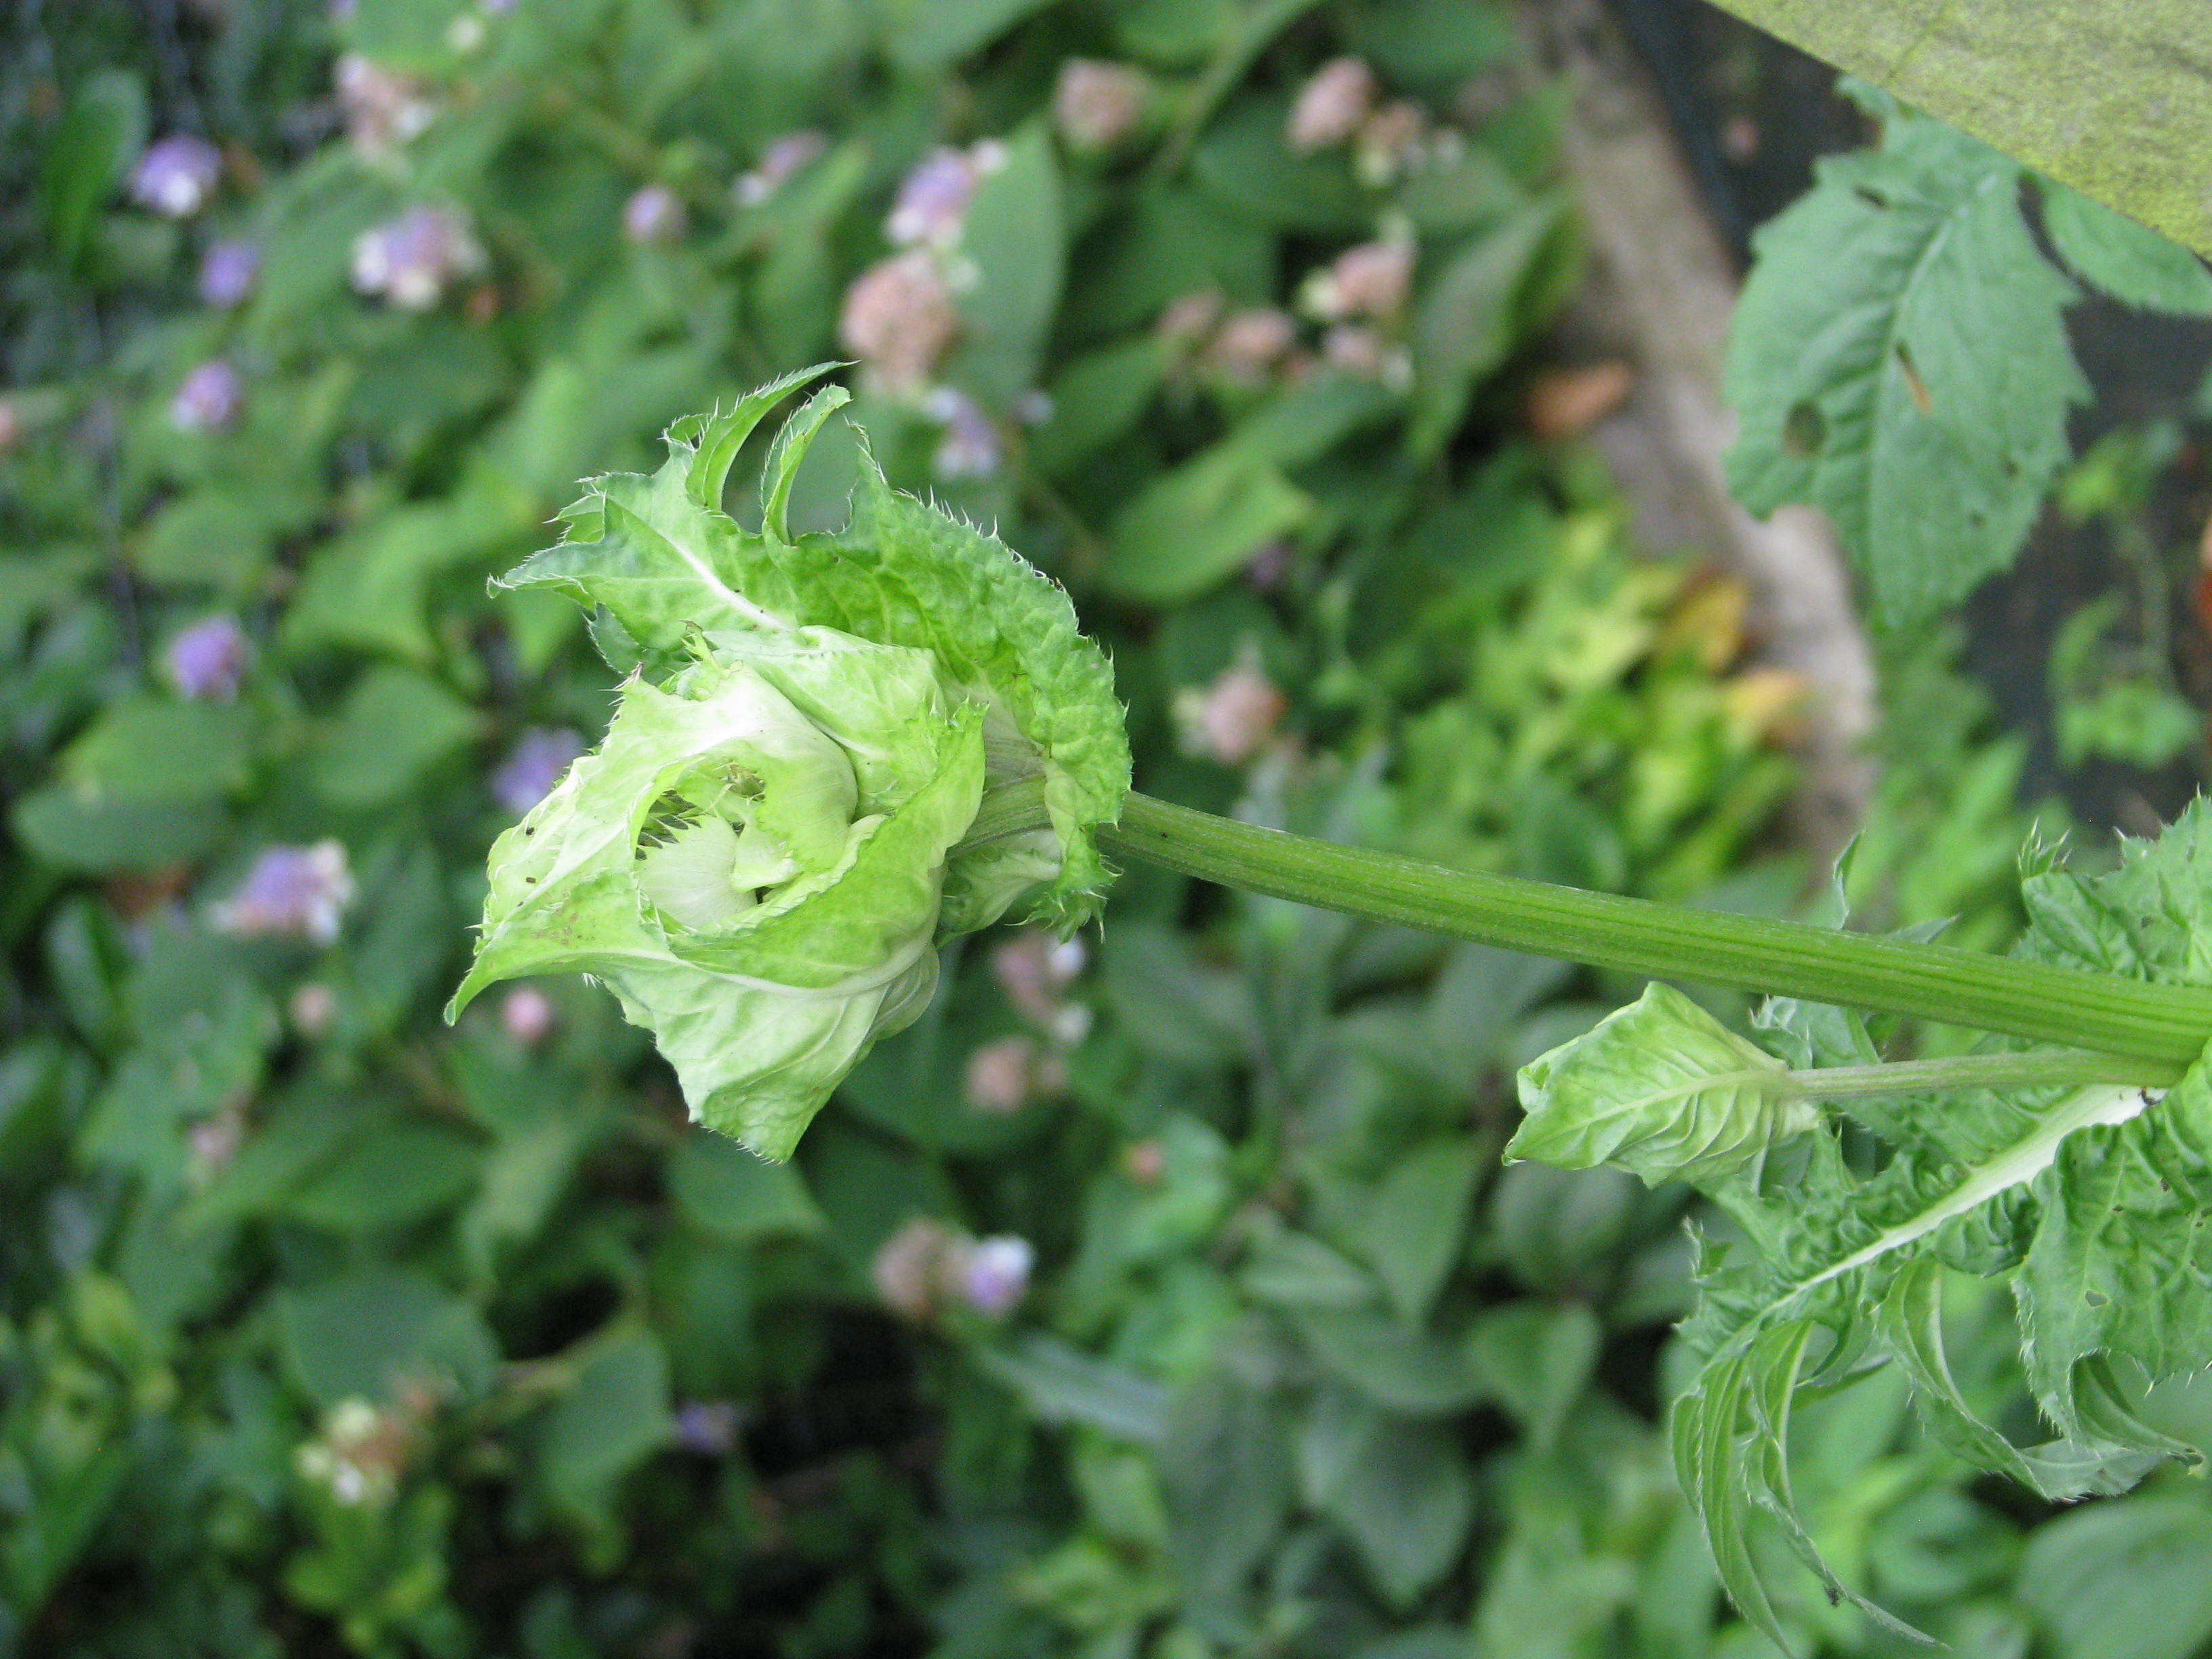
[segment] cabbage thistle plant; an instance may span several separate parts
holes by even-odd
[[[2212,1088],[2200,1057],[2212,1025],[2212,819],[2202,805],[2106,876],[2082,879],[2039,853],[2022,889],[2033,926],[2011,956],[1588,893],[1312,841],[1176,807],[1130,791],[1129,750],[1108,665],[1059,589],[994,538],[889,487],[864,451],[848,525],[835,533],[791,535],[787,512],[799,463],[844,392],[817,392],[768,448],[757,532],[721,510],[732,459],[771,408],[816,368],[673,428],[658,473],[600,477],[566,514],[567,538],[503,580],[563,591],[592,610],[595,639],[626,681],[606,740],[495,847],[479,953],[450,1011],[502,976],[578,969],[603,979],[672,1062],[697,1119],[780,1159],[873,1041],[913,1020],[933,992],[939,944],[1013,912],[1072,930],[1097,915],[1112,853],[1256,892],[1620,970],[1772,993],[1755,1033],[1732,1032],[1667,984],[1523,1071],[1524,1123],[1507,1154],[1696,1185],[1729,1227],[1698,1249],[1700,1304],[1684,1335],[1702,1366],[1672,1417],[1677,1467],[1729,1591],[1750,1619],[1781,1639],[1749,1540],[1754,1515],[1766,1515],[1838,1596],[1858,1597],[1826,1567],[1790,1504],[1786,1456],[1790,1401],[1895,1364],[1942,1443],[2052,1498],[2120,1490],[2166,1459],[2198,1455],[2145,1420],[2144,1386],[2212,1362]],[[1947,1273],[2004,1284],[2020,1308],[2023,1376],[2056,1437],[2018,1446],[1977,1412],[1944,1358],[1942,1294]],[[1885,1062],[1859,1011],[1907,1014],[1986,1032],[1978,1053]]]
[[[449,1018],[489,983],[518,975],[580,969],[605,981],[674,1066],[694,1117],[770,1158],[785,1158],[836,1085],[875,1041],[915,1019],[935,988],[939,942],[994,921],[1013,907],[1069,929],[1094,915],[1106,874],[1093,836],[1127,793],[1130,757],[1103,653],[1079,633],[1066,595],[995,540],[890,489],[864,455],[850,524],[838,535],[790,535],[787,507],[807,446],[848,394],[835,386],[817,394],[779,433],[763,472],[761,529],[748,532],[720,509],[732,462],[765,414],[818,368],[760,388],[729,410],[678,423],[658,473],[602,477],[564,514],[568,536],[501,580],[507,587],[552,586],[591,608],[600,649],[628,677],[605,740],[494,847],[482,939]]]

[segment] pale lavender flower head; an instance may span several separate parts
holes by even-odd
[[[1346,57],[1333,60],[1315,73],[1298,91],[1287,123],[1286,139],[1291,149],[1305,154],[1341,143],[1357,131],[1368,114],[1376,93],[1375,76],[1359,58]]]
[[[1051,111],[1056,128],[1071,146],[1081,150],[1097,151],[1109,149],[1128,135],[1144,112],[1152,85],[1148,76],[1133,66],[1106,61],[1072,58],[1063,62],[1055,86]]]
[[[981,1044],[971,1052],[963,1075],[963,1097],[969,1109],[986,1115],[1011,1115],[1032,1100],[1060,1093],[1068,1085],[1066,1063],[1057,1054],[1047,1052],[1031,1037],[1017,1034]]]
[[[130,193],[137,204],[169,218],[184,219],[197,214],[212,194],[222,173],[221,153],[206,140],[192,135],[175,135],[156,141],[143,152],[128,179]]]
[[[310,846],[277,845],[264,849],[235,892],[212,908],[211,919],[216,929],[248,937],[294,937],[326,945],[337,939],[343,914],[356,896],[344,848],[337,840],[325,840]]]
[[[1274,307],[1249,307],[1233,312],[1223,321],[1204,353],[1208,365],[1231,380],[1242,384],[1257,384],[1284,356],[1296,340],[1296,325],[1290,315]]]
[[[531,727],[523,732],[507,757],[491,776],[490,787],[499,804],[520,817],[549,794],[571,764],[586,748],[580,735],[569,728]]]
[[[418,205],[362,234],[354,244],[351,274],[355,289],[364,295],[381,295],[401,310],[422,311],[436,304],[453,279],[483,268],[486,257],[462,213],[445,206]]]
[[[1284,693],[1249,659],[1227,667],[1206,688],[1186,688],[1177,693],[1171,706],[1184,752],[1208,757],[1227,765],[1238,765],[1250,758],[1272,739],[1288,707]]]
[[[653,184],[640,188],[628,198],[622,211],[623,236],[634,245],[660,244],[678,240],[684,232],[687,216],[683,201],[665,185]]]
[[[251,294],[259,273],[260,257],[258,248],[250,241],[234,239],[217,241],[209,246],[204,257],[198,277],[198,292],[204,304],[224,309],[234,308]]]
[[[1327,268],[1313,274],[1304,286],[1302,297],[1309,311],[1324,319],[1392,317],[1403,307],[1410,289],[1414,252],[1411,234],[1401,233],[1358,245],[1344,252]]]
[[[738,1408],[730,1401],[690,1401],[678,1407],[673,1415],[672,1428],[675,1443],[684,1449],[705,1456],[722,1456],[734,1448],[740,1424]]]
[[[329,986],[316,981],[299,985],[289,1000],[289,1012],[294,1026],[301,1036],[312,1040],[325,1035],[331,1029],[337,1010],[337,996]]]
[[[186,375],[172,398],[169,409],[171,422],[179,430],[194,433],[224,431],[235,422],[243,404],[243,382],[235,368],[219,357],[199,364]]]
[[[890,242],[902,246],[920,243],[943,247],[957,243],[972,195],[981,178],[1003,165],[1006,154],[1004,144],[987,139],[964,151],[945,146],[931,149],[902,179],[884,228]]]
[[[754,206],[767,199],[784,183],[826,151],[827,140],[821,132],[807,128],[777,137],[765,147],[755,168],[737,179],[732,190],[733,198],[738,206]]]
[[[228,615],[216,615],[192,624],[173,637],[165,653],[165,665],[171,682],[180,694],[188,698],[228,702],[235,696],[250,658],[250,645],[238,622]]]
[[[945,1224],[926,1217],[911,1217],[880,1245],[869,1265],[872,1282],[880,1300],[893,1311],[917,1322],[928,1317],[935,1310],[949,1255],[958,1250],[960,1240]]]
[[[948,481],[987,477],[997,471],[1000,460],[1000,440],[996,429],[975,400],[956,388],[943,386],[932,392],[923,401],[923,412],[944,425],[944,434],[931,461],[933,471],[939,478]]]
[[[425,129],[436,116],[436,106],[422,84],[411,76],[386,69],[359,52],[342,53],[333,67],[335,89],[345,117],[349,139],[357,153],[372,159],[387,155]]]
[[[999,1318],[1011,1312],[1027,1293],[1035,1257],[1034,1247],[1026,1239],[1015,1236],[998,1236],[978,1240],[965,1251],[960,1271],[959,1294],[968,1306],[988,1317]]]

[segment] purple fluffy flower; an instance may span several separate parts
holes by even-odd
[[[275,845],[262,851],[237,890],[213,908],[211,920],[217,929],[245,936],[289,936],[326,945],[337,938],[343,913],[356,896],[343,846],[334,839],[307,846]]]
[[[222,172],[221,153],[204,139],[191,135],[175,135],[156,141],[144,151],[131,172],[128,186],[132,198],[143,206],[170,218],[183,219],[195,215],[212,195]]]
[[[234,423],[243,403],[243,381],[236,370],[227,361],[217,358],[199,364],[186,375],[172,398],[169,413],[173,424],[180,430],[191,433],[223,431]]]
[[[166,666],[172,683],[182,696],[193,699],[228,701],[235,696],[250,657],[250,645],[240,624],[229,615],[216,615],[185,628],[170,641],[166,654]]]
[[[1004,164],[1006,151],[1003,143],[986,139],[965,151],[942,146],[929,151],[902,179],[885,225],[887,238],[897,246],[923,242],[945,248],[957,240],[971,198],[981,178]]]
[[[641,246],[669,242],[680,238],[685,227],[686,213],[683,201],[665,185],[656,184],[642,186],[627,199],[622,214],[623,234],[631,244]]]
[[[962,1298],[972,1310],[988,1317],[999,1318],[1010,1312],[1026,1295],[1034,1260],[1034,1249],[1026,1239],[1013,1236],[1000,1236],[981,1239],[969,1248],[961,1264],[959,1287]]]
[[[672,1431],[676,1443],[684,1449],[705,1456],[726,1455],[734,1448],[740,1423],[738,1407],[726,1401],[687,1402],[673,1413]]]
[[[489,783],[495,799],[517,816],[526,812],[550,793],[571,763],[584,752],[586,746],[580,734],[568,728],[531,727],[523,732],[510,754],[493,775]]]
[[[436,304],[454,277],[480,270],[486,258],[462,213],[447,207],[419,205],[362,234],[354,244],[351,276],[355,289],[364,295],[380,295],[401,310],[422,311]]]
[[[212,244],[204,253],[198,277],[198,292],[204,304],[228,310],[241,304],[252,291],[258,274],[260,256],[254,244],[242,240],[225,240]]]
[[[922,412],[944,423],[944,433],[931,462],[936,477],[946,480],[988,477],[998,470],[1000,461],[1000,441],[999,433],[975,400],[956,388],[943,386],[925,397]]]

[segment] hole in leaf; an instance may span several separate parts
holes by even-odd
[[[1790,409],[1784,421],[1781,436],[1782,447],[1785,453],[1797,459],[1808,459],[1819,453],[1825,441],[1826,421],[1818,406],[1809,399],[1800,401]]]

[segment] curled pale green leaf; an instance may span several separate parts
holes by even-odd
[[[763,525],[750,531],[720,508],[733,460],[777,401],[826,372],[826,364],[787,376],[740,398],[732,408],[680,421],[668,431],[669,460],[654,474],[600,477],[564,514],[569,534],[501,580],[505,586],[550,586],[600,611],[599,637],[616,666],[659,678],[683,661],[687,637],[704,634],[716,654],[750,655],[781,632],[823,626],[865,641],[927,651],[948,688],[985,710],[989,793],[1041,793],[1048,826],[999,830],[953,860],[944,896],[948,932],[981,927],[1019,902],[1033,915],[1069,929],[1093,915],[1109,877],[1091,839],[1097,826],[1114,821],[1130,781],[1125,720],[1103,651],[1080,632],[1066,592],[994,537],[890,486],[863,446],[848,526],[837,532],[791,536],[785,513],[808,445],[848,398],[842,387],[824,388],[793,416],[769,448],[762,480]]]
[[[1504,1152],[1508,1159],[1528,1158],[1571,1169],[1608,1164],[1636,1173],[1651,1185],[1669,1178],[1706,1185],[1724,1180],[1756,1164],[1774,1144],[1816,1126],[1820,1109],[1794,1092],[1784,1064],[1727,1029],[1680,992],[1655,981],[1638,1002],[1614,1012],[1589,1032],[1524,1066],[1517,1081],[1527,1116]]]

